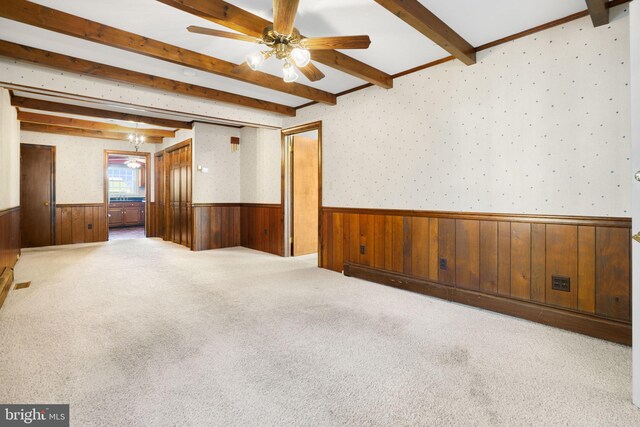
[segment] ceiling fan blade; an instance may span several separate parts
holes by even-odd
[[[274,20],[274,30],[280,34],[287,35],[291,34],[293,30],[296,15],[298,10],[299,0],[273,0]]]
[[[370,46],[371,41],[368,35],[359,35],[355,36],[318,37],[308,38],[303,40],[303,45],[311,50],[322,50],[345,49],[366,49]]]
[[[241,34],[224,31],[202,27],[196,26],[189,26],[187,29],[189,32],[194,33],[213,36],[231,39],[245,41],[254,43],[258,40],[254,37]]]
[[[309,80],[313,82],[321,80],[325,77],[324,73],[320,70],[310,61],[305,67],[297,67]]]

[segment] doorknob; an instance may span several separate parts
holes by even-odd
[[[47,201],[45,201],[44,204],[44,206],[49,206],[49,202]]]

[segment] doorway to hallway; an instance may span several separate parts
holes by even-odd
[[[319,253],[319,214],[322,203],[321,198],[321,123],[317,122],[298,127],[283,130],[285,157],[284,165],[285,171],[284,175],[285,235],[289,243],[286,248],[286,255],[293,256],[299,256]]]

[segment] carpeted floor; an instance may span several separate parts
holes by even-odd
[[[631,348],[516,319],[346,277],[314,267],[314,258],[286,259],[241,248],[197,252],[155,239],[139,239],[25,251],[16,269],[16,281],[32,280],[30,288],[11,291],[0,313],[0,403],[70,403],[72,425],[315,425],[532,425],[625,426],[640,425],[640,410],[630,404]]]
[[[145,230],[143,226],[138,227],[127,227],[109,228],[109,240],[136,239],[141,238],[145,238]]]

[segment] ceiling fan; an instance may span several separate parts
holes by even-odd
[[[259,38],[246,35],[196,26],[190,26],[186,28],[189,32],[244,41],[261,44],[267,46],[269,50],[257,51],[247,56],[246,63],[252,70],[258,70],[267,59],[273,56],[278,59],[283,61],[283,81],[288,82],[293,82],[299,78],[295,68],[299,69],[310,81],[318,81],[326,76],[310,61],[311,57],[310,50],[355,49],[367,49],[370,44],[369,35],[324,37],[307,38],[302,36],[294,24],[300,0],[273,0],[274,24],[266,27]]]

